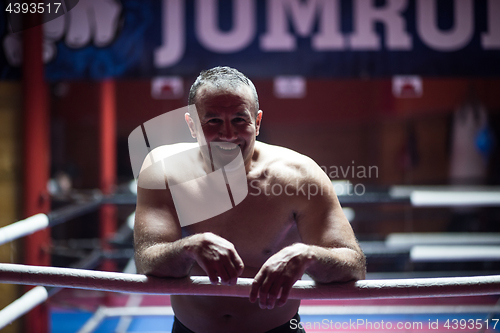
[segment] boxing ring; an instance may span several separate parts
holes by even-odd
[[[39,285],[55,287],[84,289],[113,292],[147,294],[190,295],[213,296],[248,297],[253,280],[249,278],[239,278],[237,284],[233,286],[219,285],[212,285],[207,277],[174,278],[159,278],[137,274],[130,274],[63,268],[9,264],[0,264],[0,282],[27,285]],[[456,296],[491,295],[500,294],[500,275],[493,276],[440,278],[408,279],[373,280],[364,280],[346,283],[319,284],[312,281],[297,281],[291,291],[289,299],[362,299],[395,298],[447,297]]]
[[[143,275],[98,271],[83,269],[48,267],[1,263],[0,268],[0,283],[37,286],[8,306],[0,311],[0,329],[45,301],[57,290],[67,288],[119,293],[147,295],[192,295],[248,297],[253,279],[240,278],[235,286],[212,285],[207,277],[194,277],[178,279],[158,278]],[[290,294],[290,299],[315,300],[354,300],[431,298],[500,295],[500,275],[488,276],[404,279],[387,279],[367,280],[344,283],[319,284],[312,281],[300,280],[295,283]],[[47,227],[58,224],[96,209],[102,204],[131,204],[134,198],[125,197],[109,198],[98,197],[90,201],[76,204],[58,211],[47,214],[40,214],[0,229],[0,245]],[[486,195],[487,204],[491,206],[491,195]],[[491,244],[498,244],[493,238]],[[166,313],[162,309],[159,313]]]
[[[138,274],[129,274],[75,269],[9,264],[0,264],[0,282],[27,285],[39,285],[17,301],[0,312],[0,328],[4,326],[28,309],[46,300],[48,296],[47,290],[40,285],[61,288],[73,288],[113,292],[161,295],[193,295],[216,296],[248,297],[253,279],[245,278],[239,278],[237,284],[233,286],[219,285],[212,285],[207,277],[194,277],[179,279],[170,279],[150,277]],[[442,278],[370,280],[366,280],[346,283],[318,284],[312,281],[297,281],[290,292],[290,299],[326,299],[330,300],[359,299],[417,298],[492,295],[500,295],[500,275],[493,276]]]

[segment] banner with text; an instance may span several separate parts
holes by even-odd
[[[72,10],[44,24],[44,57],[47,78],[52,81],[68,79],[99,79],[108,77],[143,78],[166,75],[195,76],[202,70],[219,65],[233,66],[253,78],[267,78],[279,75],[298,75],[321,78],[365,78],[398,75],[494,77],[500,76],[500,0],[161,0],[80,0]],[[8,15],[21,6],[7,6],[7,1],[0,1],[2,5],[0,32],[2,36],[2,49],[0,53],[1,79],[20,79],[22,60],[22,32],[12,33],[8,23]]]

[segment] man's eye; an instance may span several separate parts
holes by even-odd
[[[211,119],[207,121],[207,123],[212,124],[217,124],[221,122],[221,120],[219,119]]]
[[[238,117],[239,118],[235,118],[233,121],[237,123],[247,122],[246,121],[246,119]]]

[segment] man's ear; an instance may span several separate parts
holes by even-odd
[[[185,113],[185,120],[190,130],[192,138],[196,138],[196,127],[192,118],[191,117],[189,113]]]
[[[255,120],[256,128],[256,136],[260,135],[259,134],[261,124],[263,113],[262,109],[261,111],[260,109],[257,114],[256,121]]]

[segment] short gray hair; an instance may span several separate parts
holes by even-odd
[[[208,82],[217,88],[223,88],[228,86],[232,88],[236,88],[242,84],[247,85],[251,90],[254,96],[255,106],[256,107],[255,114],[256,116],[259,109],[259,104],[257,92],[255,87],[251,80],[246,77],[243,73],[233,68],[225,66],[224,67],[218,66],[201,72],[191,87],[188,99],[188,105],[195,104],[197,91],[202,86]]]

